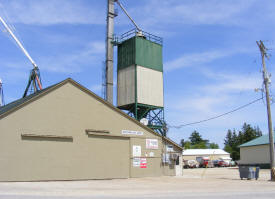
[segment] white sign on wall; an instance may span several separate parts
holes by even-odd
[[[145,134],[141,131],[136,131],[126,130],[122,130],[122,134],[127,135],[142,135]]]
[[[140,167],[141,159],[139,158],[133,158],[133,167]]]
[[[171,145],[167,145],[166,147],[166,151],[169,152],[174,152],[173,146]]]
[[[133,145],[133,157],[140,157],[141,155],[141,146],[137,145]]]
[[[158,149],[158,139],[146,139],[146,148],[149,149]]]

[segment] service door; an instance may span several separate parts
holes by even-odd
[[[90,179],[97,179],[120,178],[129,178],[129,138],[118,137],[102,136],[89,136],[89,144],[92,149],[89,156],[91,160],[92,165],[90,165]]]

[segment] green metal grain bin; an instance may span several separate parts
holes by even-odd
[[[152,69],[158,71],[163,72],[163,70],[162,45],[146,39],[147,38],[135,36],[123,42],[118,45],[118,70],[134,65],[137,65]]]
[[[127,110],[133,113],[134,117],[139,120],[150,116],[150,112],[156,110],[160,110],[161,114],[157,114],[158,124],[164,120],[158,116],[163,115],[163,109],[164,105],[163,100],[163,68],[162,45],[162,38],[147,33],[137,34],[137,32],[128,32],[123,35],[121,41],[116,43],[118,47],[117,72],[117,104],[120,109]],[[160,123],[159,127],[163,125]]]

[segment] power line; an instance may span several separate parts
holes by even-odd
[[[186,126],[192,125],[205,122],[215,119],[219,118],[226,115],[230,114],[246,107],[259,101],[263,99],[263,97],[259,98],[249,103],[239,107],[228,112],[221,114],[217,116],[202,120],[196,122],[188,123],[176,126],[174,126],[168,125],[168,128],[178,128],[178,129],[183,127]]]

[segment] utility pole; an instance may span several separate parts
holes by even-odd
[[[4,106],[4,97],[2,84],[2,80],[0,78],[0,107],[3,106]]]
[[[107,24],[106,43],[106,88],[106,99],[109,103],[113,104],[113,44],[114,24],[114,17],[116,16],[114,8],[114,1],[116,0],[107,0]]]
[[[271,111],[270,106],[269,87],[270,80],[269,79],[269,75],[267,71],[266,70],[265,61],[265,57],[268,58],[266,51],[267,50],[262,41],[261,40],[256,42],[261,52],[262,61],[263,71],[263,78],[265,87],[266,97],[267,112],[268,118],[269,139],[270,151],[270,158],[271,176],[271,181],[275,181],[275,171],[274,154],[274,142],[272,126]]]

